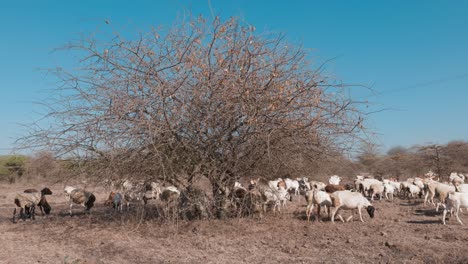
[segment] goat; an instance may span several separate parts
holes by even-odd
[[[347,191],[337,191],[331,194],[330,197],[331,198],[333,207],[331,217],[331,221],[334,222],[335,216],[340,209],[351,210],[358,210],[359,215],[361,222],[364,222],[361,212],[361,208],[366,208],[368,213],[371,218],[374,218],[375,209],[372,205],[361,193],[352,192],[345,190]],[[353,215],[352,215],[345,221],[349,222],[352,219]],[[342,222],[345,222],[342,217],[342,216],[338,214],[339,217]]]
[[[280,213],[282,207],[285,207],[286,203],[286,201],[290,199],[290,195],[288,191],[282,186],[281,186],[276,190],[277,189],[265,190],[264,192],[265,198],[266,196],[266,201],[264,202],[263,207],[264,212],[266,212],[266,208],[268,204],[273,204],[273,212],[275,212],[277,208]]]
[[[324,206],[327,208],[328,215],[330,218],[330,207],[332,206],[332,202],[329,194],[328,193],[317,189],[313,189],[313,190],[308,191],[305,196],[307,202],[307,206],[306,211],[307,221],[310,221],[310,217],[312,213],[315,204],[316,206],[317,204],[317,214],[319,221],[321,221],[321,217],[320,215],[321,211],[321,207]]]
[[[114,210],[122,211],[123,207],[123,204],[126,203],[124,196],[120,193],[116,192],[111,192],[109,195],[108,199],[106,200],[105,205],[110,206],[114,208]],[[128,211],[128,206],[127,209]]]
[[[142,198],[145,205],[148,203],[148,200],[154,199],[158,201],[162,192],[162,188],[163,188],[160,183],[152,182],[146,186],[146,192],[144,193]]]
[[[454,185],[456,186],[457,185],[463,184],[465,179],[465,176],[462,174],[454,172],[452,172],[449,177],[450,182]]]
[[[421,188],[416,185],[412,184],[409,184],[407,187],[407,191],[410,197],[412,198],[416,198],[421,195],[421,190],[422,192]]]
[[[432,181],[427,182],[426,185],[427,191],[425,196],[425,200],[424,204],[426,204],[428,197],[430,202],[434,205],[435,205],[434,200],[435,195],[438,194],[439,200],[439,201],[436,206],[436,210],[438,213],[439,206],[442,204],[445,208],[445,201],[449,193],[453,192],[457,191],[456,190],[455,186],[450,185],[434,181],[430,180]]]
[[[468,193],[450,192],[446,200],[446,205],[443,212],[443,216],[442,221],[444,225],[446,224],[445,220],[448,209],[449,210],[455,209],[455,215],[458,221],[462,226],[464,224],[463,223],[459,217],[459,213],[461,208],[468,208]]]
[[[390,195],[392,202],[394,198],[395,189],[396,189],[394,185],[393,185],[391,181],[387,182],[389,183],[385,183],[383,184],[384,190],[384,195],[387,200],[389,199],[389,195]]]
[[[299,195],[299,182],[296,180],[292,180],[288,178],[287,177],[284,181],[286,185],[286,190],[289,191],[294,192],[295,195]],[[292,200],[292,197],[291,198]]]
[[[341,179],[338,175],[334,175],[330,177],[329,180],[329,184],[332,185],[339,185],[341,181]]]
[[[460,184],[455,186],[456,190],[456,191],[464,193],[468,193],[468,184]]]
[[[328,193],[332,193],[336,191],[341,191],[346,190],[346,186],[342,185],[339,185],[329,184],[325,186],[325,191]]]
[[[374,183],[370,185],[369,190],[371,195],[371,199],[373,202],[375,194],[376,195],[379,195],[379,199],[381,200],[385,189],[384,188],[384,184],[380,182],[376,183]]]
[[[325,190],[326,184],[322,182],[316,181],[309,181],[311,189]]]
[[[368,196],[369,194],[370,187],[372,184],[381,183],[379,180],[369,178],[365,178],[367,179],[361,180],[358,179],[355,181],[355,185],[358,185],[358,188],[355,188],[365,195]]]
[[[78,204],[79,204],[85,207],[85,211],[90,211],[90,210],[94,205],[94,201],[95,203],[96,199],[95,195],[90,192],[84,190],[69,186],[64,187],[65,196],[69,202],[70,208],[69,212],[71,217],[72,215],[72,209],[73,203]]]

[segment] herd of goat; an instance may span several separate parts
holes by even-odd
[[[330,177],[327,184],[317,181],[313,181],[305,177],[294,180],[288,178],[269,181],[261,178],[250,180],[248,185],[245,186],[236,181],[233,187],[227,191],[227,195],[230,199],[232,208],[240,215],[258,215],[261,219],[263,214],[271,207],[273,212],[279,211],[287,205],[288,201],[292,200],[292,195],[298,196],[303,195],[307,202],[306,212],[307,221],[309,221],[316,207],[316,218],[321,221],[321,208],[326,208],[329,220],[333,223],[336,217],[345,222],[344,218],[339,214],[340,210],[352,210],[353,214],[347,218],[346,223],[351,220],[355,210],[359,215],[360,221],[364,222],[361,212],[362,208],[366,210],[372,219],[376,210],[372,204],[375,198],[393,200],[394,196],[411,199],[424,198],[424,205],[432,204],[437,212],[440,206],[444,207],[442,221],[445,225],[447,213],[454,214],[460,224],[464,224],[459,217],[460,208],[468,208],[468,184],[464,183],[465,175],[452,172],[447,182],[440,182],[433,173],[429,172],[422,177],[410,178],[405,181],[398,181],[392,178],[380,180],[371,177],[357,176],[353,183],[347,184],[341,184],[341,178],[335,175]],[[128,180],[117,182],[109,182],[109,186],[112,190],[104,204],[112,207],[121,212],[125,206],[128,210],[131,203],[139,202],[145,205],[151,200],[157,200],[164,201],[167,205],[178,200],[182,193],[174,186],[165,186],[157,182],[141,183],[134,183]],[[28,218],[35,219],[35,210],[38,206],[42,215],[51,213],[51,208],[45,196],[53,194],[49,188],[44,188],[40,191],[33,189],[28,189],[16,195],[14,201],[16,206],[13,213],[13,222],[15,222],[17,208],[20,208],[19,217],[24,220]],[[88,213],[96,201],[96,195],[83,189],[67,186],[64,189],[65,196],[69,204],[69,212],[71,216],[73,204],[82,205]],[[438,199],[436,204],[434,198]]]

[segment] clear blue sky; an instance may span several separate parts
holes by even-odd
[[[370,128],[379,134],[379,140],[384,150],[397,145],[407,146],[431,142],[444,144],[452,140],[468,140],[468,1],[243,1],[180,1],[171,0],[165,1],[1,1],[0,6],[0,30],[2,37],[0,43],[0,155],[9,153],[14,139],[23,133],[20,123],[28,123],[35,119],[39,107],[33,104],[46,96],[44,90],[56,84],[40,69],[69,64],[71,59],[63,53],[50,53],[53,49],[61,46],[70,40],[78,38],[79,34],[97,31],[107,25],[103,22],[108,19],[114,29],[144,31],[153,25],[170,25],[187,11],[211,17],[212,12],[224,18],[238,16],[256,27],[258,31],[268,30],[286,33],[288,40],[313,50],[312,57],[320,61],[336,57],[327,68],[338,78],[347,83],[371,85],[378,93],[368,98],[374,109],[391,109],[371,115]]]

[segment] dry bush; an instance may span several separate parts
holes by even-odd
[[[167,30],[155,29],[129,40],[118,34],[109,41],[95,39],[95,34],[66,45],[65,50],[76,52],[80,59],[76,68],[70,71],[60,68],[54,72],[63,84],[51,90],[51,100],[45,103],[46,117],[52,125],[44,129],[38,124],[31,125],[30,134],[18,140],[22,147],[39,147],[49,149],[59,156],[75,159],[79,169],[97,178],[108,177],[157,180],[173,184],[183,189],[189,186],[199,177],[207,177],[210,182],[217,216],[222,218],[228,205],[228,189],[239,178],[258,176],[269,178],[288,174],[292,176],[313,170],[312,166],[331,153],[340,153],[349,149],[362,134],[365,114],[360,109],[368,102],[352,100],[348,87],[326,75],[323,65],[314,65],[308,59],[309,54],[305,49],[287,42],[282,34],[256,33],[255,28],[234,18],[226,21],[216,18],[212,21],[192,17]]]

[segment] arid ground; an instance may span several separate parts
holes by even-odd
[[[0,263],[452,263],[468,263],[468,228],[459,224],[453,217],[445,227],[441,223],[441,212],[437,213],[433,207],[424,205],[418,200],[375,201],[376,218],[372,219],[363,211],[365,223],[359,222],[357,214],[351,223],[309,222],[305,221],[305,199],[297,196],[280,214],[269,214],[263,219],[239,219],[162,223],[158,219],[136,221],[135,212],[114,213],[103,205],[106,194],[103,188],[88,188],[97,194],[97,203],[90,216],[83,214],[83,208],[74,207],[75,217],[67,216],[67,204],[60,184],[52,186],[53,195],[47,198],[54,209],[49,217],[41,217],[39,212],[35,221],[28,220],[13,224],[11,220],[15,193],[33,186],[1,184],[0,189],[0,232],[1,240]],[[467,214],[465,210],[460,218],[468,223]],[[345,211],[344,217],[350,213]]]

